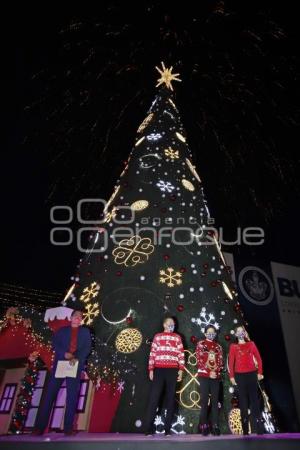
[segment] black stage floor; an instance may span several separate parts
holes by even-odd
[[[27,435],[20,435],[0,436],[0,446],[1,450],[45,450],[114,450],[192,450],[242,450],[246,449],[257,450],[300,450],[300,433],[274,434],[269,434],[260,436],[252,435],[244,437],[235,435],[225,435],[217,437],[212,436],[204,437],[196,434],[184,435],[173,435],[169,437],[157,435],[153,437],[147,437],[141,434],[122,434],[117,433],[101,434],[95,434],[81,432],[72,437],[66,437],[60,433],[53,433],[38,437]]]

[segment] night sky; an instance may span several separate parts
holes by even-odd
[[[154,67],[163,61],[181,74],[182,83],[176,85],[176,103],[179,108],[197,169],[202,179],[210,211],[218,226],[223,226],[228,237],[234,236],[236,226],[264,226],[268,241],[260,251],[265,258],[299,265],[299,245],[296,241],[300,223],[298,214],[300,193],[299,172],[299,79],[298,18],[289,1],[276,7],[269,1],[226,1],[176,2],[102,2],[98,10],[81,13],[42,8],[20,11],[10,24],[7,44],[14,63],[11,96],[7,110],[9,141],[2,156],[2,240],[2,262],[1,281],[56,291],[65,291],[80,256],[75,245],[67,247],[53,247],[49,240],[51,225],[49,218],[50,208],[55,205],[75,206],[78,200],[87,197],[109,197],[132,147],[137,127],[144,117],[155,95],[156,72]],[[76,231],[79,225],[75,219],[71,227]]]

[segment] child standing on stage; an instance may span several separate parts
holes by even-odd
[[[217,334],[214,326],[208,325],[205,330],[205,339],[198,342],[196,349],[196,353],[198,368],[198,375],[200,379],[200,404],[201,408],[200,417],[200,430],[204,436],[209,434],[210,428],[208,424],[208,399],[210,394],[211,412],[211,430],[213,435],[220,435],[220,432],[218,420],[218,404],[221,376],[221,372],[223,368],[223,355],[222,348],[215,340]]]
[[[149,377],[152,383],[147,415],[145,425],[146,435],[152,435],[153,425],[153,421],[155,417],[161,394],[165,385],[166,405],[167,413],[165,423],[165,436],[170,435],[172,416],[173,418],[176,388],[176,383],[182,381],[182,372],[184,368],[184,351],[181,336],[174,332],[175,324],[173,317],[168,317],[164,319],[163,325],[164,331],[155,335],[151,347],[148,369],[149,369]]]
[[[239,402],[241,414],[243,434],[246,435],[249,433],[249,426],[248,407],[250,409],[254,424],[255,429],[253,431],[259,434],[263,434],[263,429],[259,405],[257,382],[263,379],[262,359],[258,350],[254,342],[250,340],[246,331],[242,325],[235,328],[235,334],[238,342],[230,345],[229,356],[229,372],[230,380],[233,385],[237,385],[238,391]]]

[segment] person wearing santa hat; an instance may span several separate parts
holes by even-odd
[[[84,368],[87,357],[91,350],[91,336],[90,331],[87,327],[81,326],[83,318],[83,313],[79,310],[74,310],[71,315],[71,322],[70,326],[60,328],[53,336],[52,344],[55,354],[54,362],[49,381],[47,385],[46,394],[39,412],[33,434],[38,435],[43,434],[48,425],[49,419],[53,404],[63,381],[66,380],[66,388],[67,392],[66,405],[66,409],[64,419],[64,431],[66,435],[70,435],[74,434],[73,425],[78,399],[81,373]],[[71,366],[78,363],[77,371],[75,377],[68,377],[64,378],[56,376],[56,370],[59,361],[69,361]]]

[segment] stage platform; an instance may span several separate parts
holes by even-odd
[[[257,450],[300,450],[300,433],[278,434],[269,434],[260,436],[252,435],[243,437],[235,435],[225,435],[217,437],[212,436],[204,437],[196,434],[188,435],[173,435],[169,437],[158,435],[151,437],[147,437],[141,434],[124,434],[119,433],[101,434],[94,434],[81,432],[71,437],[66,437],[60,433],[56,433],[46,434],[40,437],[28,435],[20,435],[0,436],[0,446],[1,450],[80,450],[193,450],[242,450],[246,449]]]

